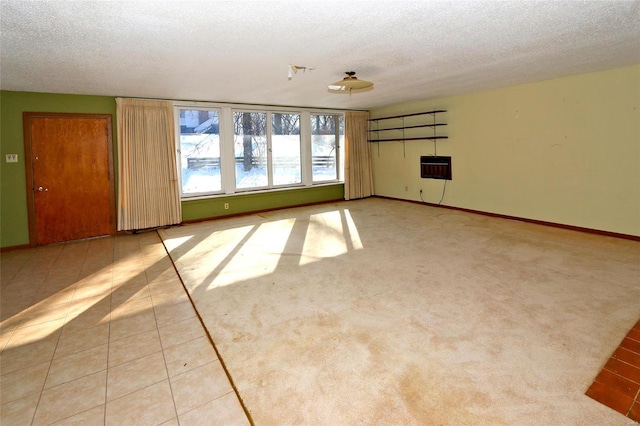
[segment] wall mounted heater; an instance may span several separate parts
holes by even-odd
[[[452,180],[451,161],[451,157],[439,156],[420,156],[420,170],[421,178],[428,178],[437,179]]]

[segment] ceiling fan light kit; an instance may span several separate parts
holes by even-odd
[[[356,77],[354,71],[344,72],[348,75],[339,81],[328,85],[328,90],[333,93],[350,93],[366,91],[373,89],[374,83],[364,80],[360,80]]]

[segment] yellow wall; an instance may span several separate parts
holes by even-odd
[[[437,154],[452,156],[453,179],[447,182],[443,205],[611,232],[640,236],[640,65],[516,86],[459,96],[393,106],[371,111],[371,118],[390,116],[437,109],[448,110],[441,118],[448,124],[440,133],[450,137],[437,143]],[[425,202],[439,203],[445,181],[419,178],[419,156],[434,154],[434,142],[425,140],[404,142],[371,143],[375,195],[419,201],[421,188]]]

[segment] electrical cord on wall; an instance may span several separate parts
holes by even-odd
[[[444,198],[445,194],[447,180],[444,181],[444,182],[442,195],[440,201],[439,200],[438,205],[442,205],[441,204]]]
[[[447,179],[444,182],[442,195],[440,200],[437,205],[441,205],[445,195]],[[426,202],[422,197],[423,191],[421,188],[419,192],[420,199],[423,203],[427,203]]]

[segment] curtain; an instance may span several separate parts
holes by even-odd
[[[373,194],[373,183],[370,154],[370,150],[368,144],[368,112],[347,112],[345,115],[345,200],[369,197]]]
[[[178,181],[173,109],[172,102],[117,98],[118,172],[118,230],[138,230],[174,224],[181,222],[181,209],[179,185]]]

